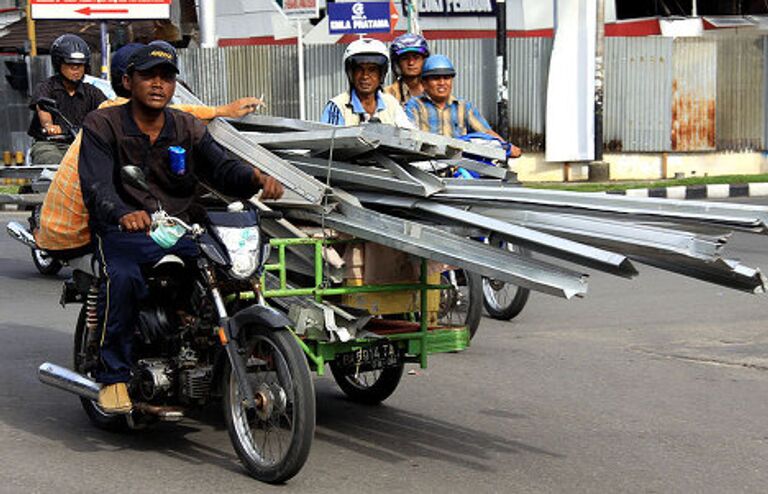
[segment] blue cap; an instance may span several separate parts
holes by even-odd
[[[130,43],[123,46],[114,52],[111,59],[111,75],[112,79],[121,79],[126,72],[129,60],[132,54],[138,49],[145,45],[138,43]]]
[[[456,71],[450,59],[444,55],[436,54],[438,55],[433,55],[427,58],[424,63],[421,76],[424,78],[432,76],[443,75],[456,76]]]

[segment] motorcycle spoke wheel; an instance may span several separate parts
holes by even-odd
[[[246,348],[248,357],[245,362],[247,382],[253,392],[256,408],[250,408],[241,395],[234,372],[228,366],[226,374],[225,407],[225,416],[231,439],[239,457],[253,477],[269,483],[283,482],[298,473],[306,460],[314,431],[314,391],[306,360],[289,333],[279,331],[274,333],[265,332],[251,337]]]
[[[466,326],[469,330],[471,339],[475,334],[479,326],[482,314],[482,281],[479,275],[462,271],[449,271],[441,275],[441,284],[453,285],[451,289],[440,290],[440,299],[438,315],[438,324],[449,326]]]

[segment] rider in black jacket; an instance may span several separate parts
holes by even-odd
[[[213,140],[203,124],[192,116],[166,107],[174,93],[178,70],[176,53],[171,47],[148,45],[133,53],[123,82],[132,95],[130,104],[94,111],[84,120],[81,151],[79,158],[79,174],[84,200],[90,215],[96,250],[102,264],[104,282],[99,295],[99,320],[103,330],[97,380],[103,384],[98,403],[108,413],[128,413],[132,407],[126,385],[130,377],[131,363],[130,353],[138,301],[148,295],[139,265],[156,262],[169,252],[190,258],[198,253],[193,241],[183,238],[171,248],[165,249],[154,242],[146,233],[151,223],[150,215],[157,207],[155,198],[169,214],[186,218],[200,179],[229,195],[247,198],[263,188],[262,198],[279,198],[284,190],[279,183],[256,169],[233,159]],[[143,169],[153,197],[122,182],[119,169],[126,165],[135,165]],[[183,147],[185,170],[172,169],[170,154],[177,151]]]

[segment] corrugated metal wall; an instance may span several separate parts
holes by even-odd
[[[544,136],[546,117],[546,104],[547,84],[552,45],[552,38],[514,38],[508,40],[509,102],[510,140],[528,151],[542,151],[544,147]],[[490,114],[495,114],[495,108]]]
[[[642,152],[677,151],[699,151],[716,149],[765,149],[768,138],[768,66],[768,42],[764,36],[728,34],[715,39],[607,38],[605,58],[605,112],[604,133],[607,149]],[[270,114],[298,118],[298,74],[296,45],[179,50],[182,77],[204,102],[214,105],[223,104],[239,97],[264,95]],[[545,38],[517,38],[508,40],[510,120],[512,139],[529,152],[542,150],[545,127],[546,87],[552,40]],[[433,52],[449,55],[456,65],[458,74],[454,86],[454,93],[475,103],[492,124],[495,119],[495,60],[494,39],[477,40],[436,40],[431,42]],[[345,45],[310,45],[305,48],[307,115],[310,120],[318,120],[326,101],[348,87],[341,61]],[[25,132],[29,119],[25,97],[5,84],[0,92],[0,101],[8,109],[0,120],[0,142],[9,146],[11,132]],[[31,62],[31,67],[43,66],[47,61],[41,57]]]
[[[252,46],[234,47],[225,49],[227,63],[228,85],[228,94],[230,99],[252,96],[259,97],[263,95],[268,105],[266,111],[271,115],[287,117],[298,117],[299,113],[298,96],[298,82],[297,49],[295,45],[280,45],[278,46]]]
[[[763,37],[751,36],[730,36],[717,39],[717,85],[716,108],[716,149],[744,150],[764,148],[764,125],[765,105]]]
[[[348,85],[342,62],[343,55],[346,45],[314,45],[306,47],[305,55],[306,91],[306,101],[307,119],[312,120],[319,120],[323,109],[327,101],[346,89]]]
[[[702,151],[715,149],[717,80],[717,43],[710,39],[681,38],[674,41],[673,52],[672,112],[671,151]]]
[[[605,50],[604,129],[605,151],[652,151],[669,150],[670,144],[672,81],[672,40],[668,38],[607,38]]]
[[[20,60],[18,56],[0,56],[0,67],[2,67],[2,74],[0,78],[3,82],[0,86],[0,107],[2,111],[0,115],[0,151],[25,151],[24,143],[28,140],[24,137],[31,119],[31,112],[28,107],[29,97],[25,92],[13,89],[5,80],[5,75],[9,74],[4,62]]]
[[[221,105],[231,100],[228,90],[228,80],[231,75],[228,70],[226,53],[231,49],[206,48],[201,48],[190,50],[179,50],[180,77],[203,102],[209,105]],[[248,67],[243,66],[234,69],[247,73]]]

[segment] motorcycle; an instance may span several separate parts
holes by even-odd
[[[62,134],[46,136],[46,141],[58,143],[72,143],[81,129],[74,125],[61,113],[55,100],[48,98],[40,98],[38,105],[47,112],[57,117],[58,121],[63,122],[66,131]],[[46,250],[38,247],[32,242],[30,246],[32,261],[39,273],[48,276],[55,276],[67,263],[50,255]],[[20,193],[32,192],[35,185],[42,186],[46,191],[52,176],[53,172],[45,169],[34,184],[22,186]],[[36,205],[32,209],[28,222],[30,232],[34,232],[38,227],[40,223],[41,205]],[[26,151],[25,163],[31,163],[30,149]],[[49,167],[54,168],[58,167],[59,163],[51,163]]]
[[[95,425],[107,430],[140,429],[159,421],[178,421],[195,409],[215,401],[221,401],[227,430],[235,451],[250,476],[268,483],[280,483],[296,475],[308,457],[315,427],[315,403],[314,388],[306,358],[294,335],[286,328],[292,323],[284,314],[266,305],[258,282],[269,255],[269,241],[260,229],[260,219],[280,214],[260,212],[242,203],[231,203],[224,211],[206,208],[203,223],[189,225],[159,209],[153,214],[150,234],[161,228],[190,237],[199,247],[200,256],[190,261],[169,254],[155,265],[145,267],[145,277],[150,294],[138,314],[134,335],[132,376],[128,386],[134,409],[127,415],[108,414],[98,406],[99,384],[91,380],[98,365],[100,333],[96,309],[101,274],[90,259],[73,262],[73,277],[64,284],[61,303],[82,305],[75,330],[73,371],[48,362],[39,366],[39,377],[42,382],[79,395],[84,411]],[[124,182],[151,194],[140,168],[128,165],[120,170]],[[248,301],[228,295],[247,290],[257,295]]]
[[[491,318],[508,321],[517,316],[523,309],[527,303],[530,293],[529,289],[494,279],[459,270],[442,273],[442,283],[453,285],[453,290],[445,290],[441,295],[441,321],[466,324],[470,332],[470,338],[474,338],[478,330],[483,308]],[[478,238],[486,244],[492,243],[498,247],[526,256],[530,255],[526,250],[504,240],[491,237]],[[458,139],[470,141],[498,142],[507,152],[510,160],[509,145],[487,134],[479,133],[471,133]],[[453,178],[473,180],[481,176],[476,172],[459,167],[450,171]],[[498,164],[478,156],[465,155],[465,157],[479,161],[491,166]]]

